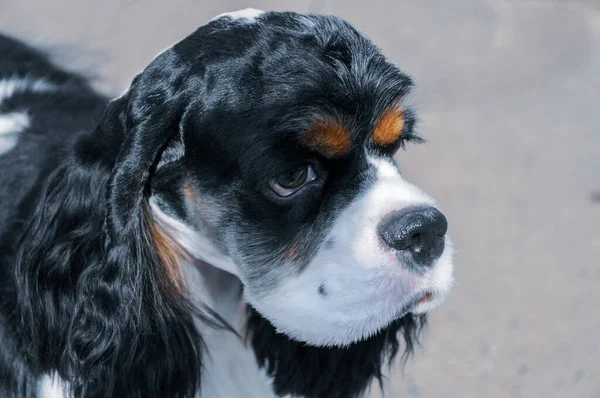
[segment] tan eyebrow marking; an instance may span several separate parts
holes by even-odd
[[[381,146],[395,143],[401,135],[404,124],[404,117],[403,110],[397,107],[392,107],[385,110],[380,117],[375,126],[373,133],[373,139],[376,145],[380,145]]]
[[[306,133],[306,143],[310,148],[319,152],[328,157],[339,157],[349,152],[351,147],[351,137],[349,131],[345,128],[343,124],[338,121],[331,118],[323,118],[315,121]]]

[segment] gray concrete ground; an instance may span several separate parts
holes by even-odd
[[[248,7],[334,13],[348,17],[417,81],[415,101],[420,111],[420,129],[430,143],[398,155],[406,176],[436,197],[449,219],[457,250],[457,286],[447,306],[433,314],[423,347],[403,372],[392,375],[392,397],[600,397],[600,3],[596,1],[417,0],[257,1],[125,0],[84,1],[72,0],[0,0],[0,29],[55,47],[63,63],[92,68],[99,76],[98,85],[109,92],[119,92],[153,56],[219,12]]]

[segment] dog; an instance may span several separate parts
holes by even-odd
[[[453,262],[447,220],[427,194],[402,178],[394,156],[406,143],[422,141],[415,128],[416,114],[405,101],[414,83],[383,56],[374,44],[339,17],[247,9],[218,16],[160,54],[133,81],[124,94],[111,100],[93,90],[85,76],[58,68],[44,53],[9,37],[0,37],[0,290],[0,397],[289,397],[352,398],[365,396],[399,352],[410,353],[428,312],[443,303],[451,290]]]

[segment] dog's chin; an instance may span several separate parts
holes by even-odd
[[[353,336],[346,341],[335,341],[331,344],[323,344],[321,341],[313,343],[309,341],[303,341],[307,344],[317,346],[340,347],[346,347],[358,343],[369,340],[384,333],[395,325],[404,323],[407,318],[425,318],[428,313],[442,304],[445,300],[444,296],[429,291],[425,291],[413,295],[392,317],[390,321],[385,322],[382,324],[371,324],[362,328],[363,334]]]
[[[305,319],[303,323],[296,319],[294,323],[286,322],[277,317],[272,319],[269,313],[265,313],[251,303],[247,304],[252,310],[252,316],[256,318],[261,317],[278,335],[285,336],[290,340],[310,346],[325,348],[343,348],[375,338],[399,322],[402,323],[405,318],[424,316],[432,310],[443,304],[447,295],[447,291],[431,289],[417,291],[386,311],[369,311],[367,315],[361,318],[361,311],[356,311],[356,318],[340,322],[340,314],[333,314],[330,320],[321,318],[322,321],[318,322],[314,319]]]
[[[249,304],[250,312],[250,325],[254,325],[252,329],[257,329],[255,325],[261,325],[260,330],[272,329],[272,333],[276,334],[292,342],[317,348],[330,349],[343,349],[375,339],[397,326],[406,324],[408,319],[425,319],[427,313],[441,304],[444,300],[430,291],[424,291],[411,296],[401,308],[394,312],[385,320],[382,318],[377,319],[376,322],[364,322],[360,326],[354,325],[340,330],[336,333],[331,333],[331,330],[327,331],[336,338],[327,339],[322,336],[316,339],[309,339],[298,336],[295,332],[290,332],[285,328],[278,327],[277,323],[270,320]]]
[[[286,333],[280,331],[267,319],[254,308],[250,305],[247,305],[248,318],[246,331],[248,336],[253,336],[256,334],[267,334],[277,336],[276,340],[280,341],[284,340],[288,342],[317,349],[328,350],[341,350],[348,349],[356,345],[367,343],[371,340],[377,339],[391,331],[398,332],[404,332],[405,329],[409,329],[410,334],[417,332],[424,326],[427,316],[427,312],[418,312],[409,311],[405,312],[382,327],[378,328],[372,333],[353,341],[337,345],[323,345],[319,342],[315,343],[308,341],[298,339]],[[412,330],[414,325],[417,330]]]

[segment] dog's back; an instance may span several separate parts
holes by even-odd
[[[34,202],[43,180],[58,162],[63,151],[73,142],[73,135],[93,129],[104,108],[106,100],[94,92],[83,77],[63,71],[55,66],[40,52],[24,44],[6,36],[0,35],[0,126],[0,233],[17,226],[11,226],[16,217],[22,217],[26,215],[18,215],[17,204]]]
[[[14,248],[36,205],[45,180],[52,172],[73,142],[74,135],[93,129],[107,101],[92,91],[83,77],[63,71],[55,66],[40,52],[11,38],[0,34],[0,132],[0,397],[28,397],[37,395],[38,387],[36,371],[26,363],[23,356],[18,353],[27,349],[19,339],[23,331],[18,328],[13,270],[14,264]]]

